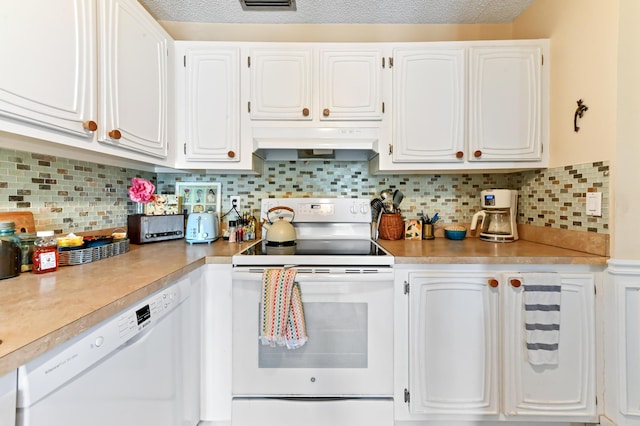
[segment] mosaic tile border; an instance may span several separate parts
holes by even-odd
[[[0,149],[0,211],[30,211],[34,213],[37,229],[52,229],[59,233],[126,226],[126,216],[135,212],[135,204],[128,200],[127,191],[131,178],[138,176],[154,181],[160,193],[174,193],[176,181],[220,182],[222,186],[222,209],[224,213],[230,209],[229,195],[236,194],[244,198],[243,210],[257,210],[263,197],[352,197],[375,198],[383,188],[398,189],[405,195],[401,208],[406,218],[415,218],[421,210],[430,215],[438,211],[444,222],[469,223],[474,213],[480,209],[480,190],[496,187],[518,189],[520,193],[518,223],[553,228],[609,234],[609,162],[596,162],[549,169],[512,173],[472,174],[396,175],[370,176],[366,162],[324,161],[290,162],[266,162],[263,175],[176,173],[152,173],[14,150]],[[585,216],[586,192],[603,192],[602,217]]]
[[[155,181],[155,173],[127,169],[45,155],[14,150],[0,149],[0,211],[29,211],[33,213],[37,230],[51,229],[58,233],[86,231],[126,226],[128,214],[134,213],[135,204],[128,199],[127,191],[132,177],[142,177]]]

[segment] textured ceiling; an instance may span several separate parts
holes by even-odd
[[[244,11],[238,0],[138,0],[158,21],[173,21],[213,23],[243,23],[326,24],[467,24],[478,23],[507,23],[512,21],[536,0],[296,0],[297,11]]]

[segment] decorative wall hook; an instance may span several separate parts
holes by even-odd
[[[588,110],[588,107],[584,104],[583,103],[582,99],[579,99],[577,102],[578,107],[577,108],[574,115],[574,132],[578,132],[580,128],[578,127],[577,123],[577,119],[583,117],[584,112]]]

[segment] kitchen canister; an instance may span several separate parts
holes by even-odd
[[[403,237],[404,227],[404,221],[400,213],[386,213],[381,215],[379,226],[379,238],[387,240],[398,240]]]
[[[20,242],[18,238],[15,234],[15,223],[11,221],[0,221],[0,279],[11,278],[19,275],[21,271],[21,253]]]

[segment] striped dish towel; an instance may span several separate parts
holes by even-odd
[[[560,277],[555,273],[528,273],[523,275],[524,287],[525,334],[528,362],[533,365],[558,365],[558,359],[560,319],[561,286]]]
[[[260,323],[260,340],[264,345],[277,346],[285,346],[291,350],[303,346],[307,340],[306,328],[300,289],[298,284],[295,280],[296,271],[292,269],[268,269],[263,272],[262,283]]]

